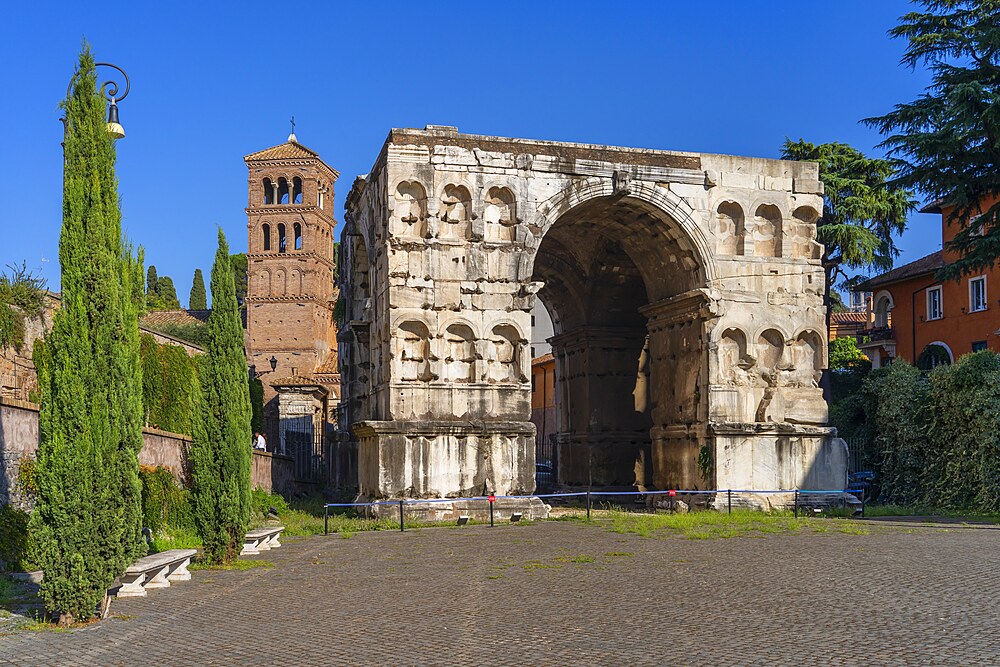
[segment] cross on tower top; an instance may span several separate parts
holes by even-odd
[[[291,132],[288,138],[288,142],[298,142],[294,131],[295,125],[294,115],[292,115],[290,120],[291,128]]]

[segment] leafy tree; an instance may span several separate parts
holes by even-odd
[[[894,170],[888,160],[869,158],[855,148],[843,143],[812,144],[801,139],[795,143],[786,138],[781,151],[783,159],[818,162],[819,176],[824,185],[823,212],[817,223],[817,239],[825,245],[822,260],[826,287],[824,295],[828,331],[837,299],[835,289],[840,279],[849,288],[851,279],[846,270],[873,269],[881,272],[890,269],[898,252],[892,236],[903,232],[907,215],[916,205],[909,192],[890,182]],[[822,384],[826,399],[832,399],[829,372],[824,372]]]
[[[180,303],[176,293],[176,290],[172,280],[169,276],[162,276],[157,279],[156,293],[163,302],[165,309],[172,310],[180,309]]]
[[[213,306],[208,322],[209,337],[205,355],[201,358],[200,389],[195,398],[197,409],[191,450],[193,489],[196,522],[204,544],[206,558],[212,562],[227,562],[236,558],[239,553],[250,516],[251,438],[250,422],[251,414],[247,380],[247,367],[243,344],[243,332],[236,296],[232,266],[225,237],[220,228],[218,249],[211,274]]]
[[[39,316],[44,308],[45,291],[45,280],[26,269],[26,261],[19,266],[13,265],[8,266],[9,273],[0,273],[0,348],[12,346],[19,350],[24,342],[24,328],[26,319]]]
[[[919,370],[902,360],[895,360],[885,371],[873,372],[866,383],[865,391],[870,396],[868,422],[873,451],[878,452],[880,477],[884,496],[889,503],[914,504],[923,500],[922,482],[924,473],[926,451],[928,447],[926,423],[927,395],[927,382]]]
[[[841,143],[813,144],[800,139],[797,143],[787,139],[781,149],[782,159],[819,163],[819,176],[825,187],[823,211],[817,223],[817,239],[824,244],[822,263],[825,272],[827,316],[828,326],[832,309],[834,289],[839,282],[850,278],[846,269],[888,271],[899,253],[892,236],[904,232],[907,214],[915,207],[911,193],[890,182],[894,169],[888,160],[869,158],[851,146]]]
[[[247,282],[248,270],[248,261],[245,253],[230,255],[235,281],[235,291],[237,302],[242,307],[246,297],[248,286]]]
[[[259,378],[249,378],[249,394],[251,405],[252,414],[251,419],[251,429],[252,433],[259,433],[263,432],[264,425],[263,418],[263,399],[264,395],[263,384]]]
[[[115,148],[106,128],[106,104],[96,89],[96,69],[88,46],[84,47],[69,97],[63,104],[66,116],[63,216],[59,251],[62,280],[62,307],[55,315],[52,330],[36,352],[41,393],[40,436],[36,470],[37,500],[31,519],[36,559],[46,575],[39,591],[48,611],[59,613],[62,625],[93,616],[112,582],[145,548],[141,538],[141,511],[137,456],[142,444],[142,384],[139,357],[138,318],[142,263],[123,239],[115,172]]]
[[[192,286],[189,297],[189,310],[208,310],[206,289],[201,269],[195,269]]]
[[[146,273],[146,288],[145,309],[151,311],[180,309],[180,305],[172,279],[167,276],[158,276],[155,266],[150,265]]]
[[[191,402],[197,382],[197,361],[178,345],[160,344],[149,334],[140,334],[143,383],[143,401],[146,423],[164,430],[190,435],[192,431]]]
[[[915,188],[953,208],[946,222],[970,221],[947,246],[961,257],[939,271],[942,279],[955,278],[993,265],[1000,253],[1000,202],[989,205],[1000,193],[1000,4],[993,0],[918,0],[925,10],[906,13],[888,34],[909,41],[901,62],[912,69],[924,64],[932,73],[932,82],[915,101],[896,105],[890,113],[863,121],[888,136],[881,145],[895,161],[899,173],[896,182],[900,187]]]
[[[833,371],[844,370],[848,370],[857,365],[857,363],[866,359],[864,353],[858,348],[856,340],[852,337],[839,337],[829,342],[829,368]]]

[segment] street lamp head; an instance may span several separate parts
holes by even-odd
[[[272,356],[269,361],[271,368],[272,372],[276,370],[276,368],[278,361],[274,356]]]
[[[125,137],[125,131],[119,120],[119,111],[114,97],[111,97],[108,115],[107,130],[112,139],[116,141]]]

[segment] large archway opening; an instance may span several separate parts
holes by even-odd
[[[563,213],[545,232],[535,256],[532,279],[545,283],[538,296],[547,308],[553,322],[552,352],[555,364],[555,395],[558,420],[554,474],[559,485],[647,488],[659,485],[664,477],[654,470],[670,465],[670,433],[698,422],[701,402],[698,387],[705,364],[702,322],[697,314],[703,302],[690,296],[706,283],[704,268],[683,229],[660,208],[635,197],[602,196],[585,201]]]

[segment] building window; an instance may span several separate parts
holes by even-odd
[[[983,351],[988,349],[987,342],[985,341],[978,341],[972,343],[972,352],[976,352]]]
[[[942,290],[941,286],[930,288],[926,292],[927,298],[927,320],[935,320],[943,318]]]
[[[271,248],[271,238],[270,225],[266,223],[262,226],[263,248],[264,251],[269,251]]]
[[[985,276],[969,279],[969,312],[975,312],[982,311],[987,309],[986,280]]]

